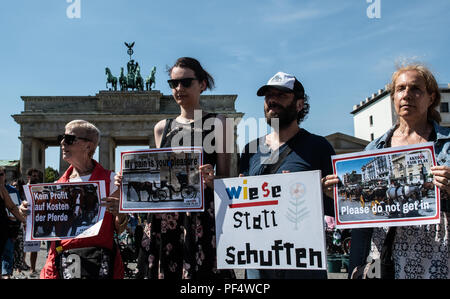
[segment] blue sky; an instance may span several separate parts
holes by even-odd
[[[64,0],[47,0],[43,1],[15,0],[2,3],[0,13],[0,27],[1,45],[0,51],[1,121],[0,134],[3,145],[0,149],[0,159],[20,159],[19,125],[10,117],[23,111],[22,96],[94,95],[105,88],[104,67],[109,66],[116,77],[121,67],[125,67],[128,57],[123,41],[136,41],[134,58],[139,62],[143,75],[148,76],[152,67],[157,66],[156,89],[170,95],[165,68],[181,56],[196,57],[216,79],[216,89],[205,94],[237,94],[236,108],[247,117],[263,118],[262,99],[256,96],[256,90],[278,71],[293,73],[302,82],[310,99],[311,109],[308,117],[301,126],[314,133],[324,135],[340,132],[353,136],[353,119],[350,113],[354,105],[386,85],[396,64],[404,59],[424,61],[433,71],[441,84],[450,83],[449,35],[450,21],[448,17],[450,0],[419,1],[415,0],[381,0],[381,18],[369,18],[367,14],[368,0],[225,0],[154,0],[150,1],[100,0],[80,0],[81,18],[68,19],[66,9],[71,4]],[[48,149],[47,164],[56,167],[58,162],[56,149]]]
[[[343,160],[336,163],[336,172],[342,182],[343,180],[343,175],[350,173],[353,171],[356,171],[356,173],[360,174],[362,173],[361,168],[364,164],[365,165],[372,160],[373,160],[373,156],[369,158],[364,158],[352,160]]]

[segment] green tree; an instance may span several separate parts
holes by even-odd
[[[57,170],[56,170],[51,167],[47,167],[45,170],[45,178],[44,182],[47,183],[52,183],[59,179],[59,174]]]

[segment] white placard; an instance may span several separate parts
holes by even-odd
[[[164,148],[121,152],[121,164],[122,182],[120,196],[120,213],[151,213],[174,212],[199,212],[204,211],[204,195],[203,182],[199,166],[203,164],[203,151],[201,147],[176,147],[172,148]]]
[[[41,241],[24,241],[24,252],[39,252],[40,250],[41,245]]]
[[[17,193],[13,192],[11,193],[9,193],[11,199],[14,204],[18,207],[21,205],[21,201],[17,195]],[[8,217],[12,218],[16,218],[15,217],[8,209],[6,209]]]

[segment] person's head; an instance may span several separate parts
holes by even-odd
[[[6,178],[6,172],[4,167],[2,166],[0,166],[0,184],[5,184]]]
[[[72,161],[89,161],[91,160],[100,141],[100,132],[98,128],[91,123],[84,120],[74,120],[66,124],[64,135],[58,136],[58,142],[60,143],[63,155],[63,159],[72,165]]]
[[[397,114],[400,118],[409,119],[416,119],[419,117],[426,117],[427,121],[435,121],[440,124],[441,118],[440,113],[435,109],[440,106],[441,96],[436,79],[428,68],[421,64],[412,64],[400,67],[393,73],[391,82],[389,87],[391,100],[394,102],[394,106]]]
[[[269,79],[268,83],[260,88],[257,92],[257,96],[265,96],[264,110],[267,123],[271,125],[274,119],[278,119],[280,129],[287,127],[296,121],[298,125],[305,118],[309,111],[308,97],[305,93],[304,88],[300,82],[292,75],[283,72],[279,72]]]
[[[178,59],[172,67],[167,70],[170,77],[168,82],[176,102],[180,105],[187,105],[192,106],[198,105],[201,93],[207,89],[211,89],[214,88],[214,79],[201,65],[196,59],[188,57],[183,57]]]
[[[43,175],[41,171],[35,168],[30,168],[26,170],[27,177],[27,181],[29,184],[33,184],[42,183],[43,181]]]
[[[18,178],[19,179],[16,179],[10,184],[14,187],[19,190],[19,188],[20,188],[24,185],[24,181],[22,179]]]

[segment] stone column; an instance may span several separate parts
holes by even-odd
[[[34,138],[32,141],[32,167],[37,169],[45,173],[45,151],[46,147],[47,147],[45,143],[38,139]]]
[[[115,166],[115,149],[116,145],[114,140],[112,137],[108,136],[101,136],[98,151],[99,149],[99,163],[106,169],[113,170],[114,172]]]
[[[26,178],[26,170],[30,168],[36,168],[44,173],[45,169],[45,153],[46,145],[40,140],[35,138],[27,137],[18,137],[22,140],[21,151],[20,169],[22,177]]]
[[[22,178],[26,181],[26,171],[27,169],[32,167],[32,138],[30,137],[18,137],[21,141],[21,147],[20,166],[20,170]]]

